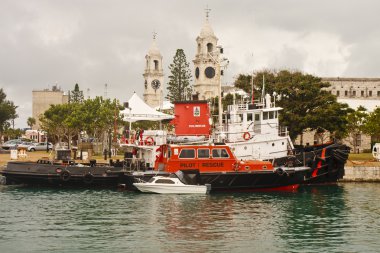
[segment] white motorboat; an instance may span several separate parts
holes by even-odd
[[[176,173],[171,174],[168,176],[155,176],[151,178],[148,182],[138,182],[133,184],[139,191],[147,193],[173,194],[208,194],[211,189],[211,184],[201,185],[185,184],[181,181],[177,175],[179,171]]]

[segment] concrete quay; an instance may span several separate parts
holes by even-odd
[[[341,182],[380,182],[380,166],[346,166],[345,169],[345,175],[342,180],[338,181]]]

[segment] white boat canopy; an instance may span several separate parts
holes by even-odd
[[[172,115],[166,114],[155,110],[148,105],[147,105],[135,92],[129,100],[128,101],[128,106],[130,107],[125,109],[120,112],[123,116],[124,121],[133,122],[145,120],[154,121],[159,121],[167,119],[172,119],[175,117]]]

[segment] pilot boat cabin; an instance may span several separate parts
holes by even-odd
[[[267,161],[238,161],[228,145],[212,145],[164,145],[160,146],[159,151],[160,151],[155,163],[155,169],[160,171],[173,172],[180,170],[199,170],[200,173],[207,172],[245,172],[261,170],[273,171],[273,167],[271,163]]]

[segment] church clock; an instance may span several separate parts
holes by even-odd
[[[206,77],[210,79],[214,77],[215,75],[215,69],[212,67],[208,67],[205,69],[205,73]]]
[[[157,90],[160,86],[160,81],[156,79],[152,81],[151,84],[152,88],[155,90]]]

